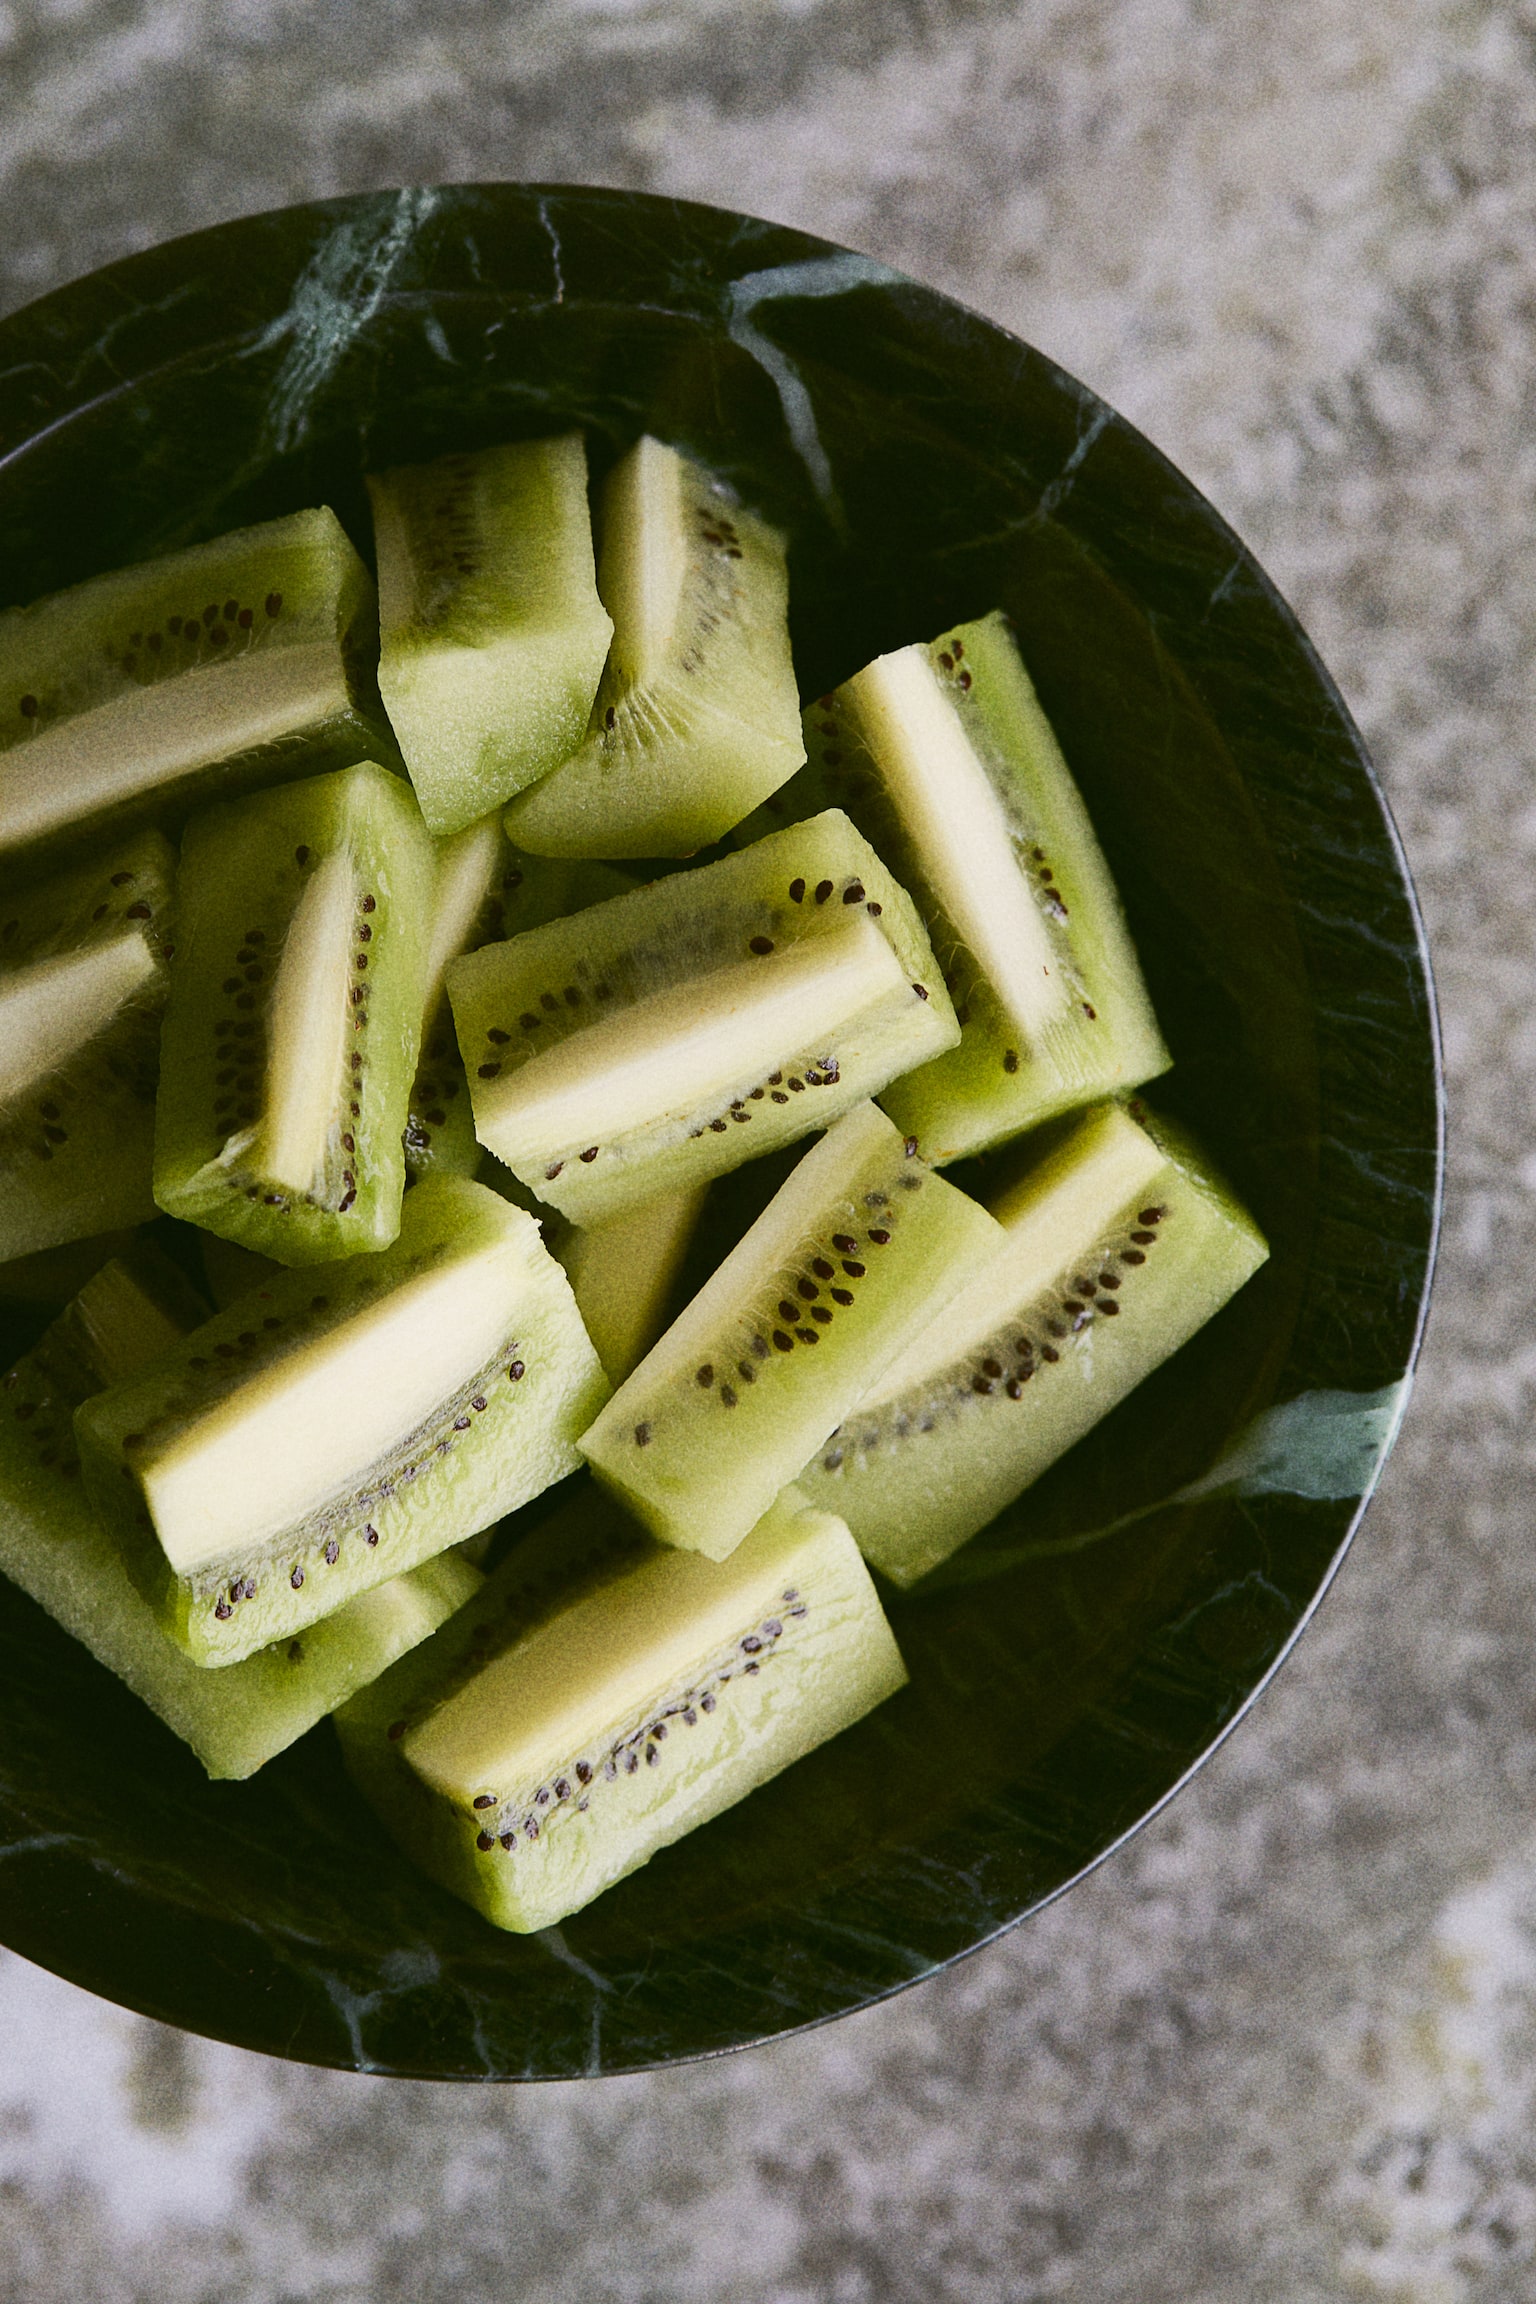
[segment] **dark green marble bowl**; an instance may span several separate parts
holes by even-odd
[[[1397,842],[1356,732],[1303,634],[1250,556],[1185,479],[1087,390],[1001,330],[870,261],[762,222],[649,197],[497,185],[359,198],[237,222],[118,264],[0,323],[0,599],[20,601],[115,564],[321,500],[368,546],[365,470],[578,423],[601,464],[646,428],[718,466],[791,534],[794,642],[804,689],[814,695],[879,651],[1005,604],[1118,874],[1176,1066],[1159,1095],[1217,1152],[1273,1242],[1273,1261],[1230,1308],[930,1585],[890,1604],[913,1682],[875,1716],[540,1939],[503,1937],[414,1873],[350,1796],[325,1728],[243,1787],[209,1786],[186,1751],[23,1598],[0,1588],[0,1939],[44,1966],[137,2010],[281,2057],[430,2077],[541,2077],[630,2068],[725,2049],[867,2004],[974,1948],[1065,1887],[1158,1807],[1251,1702],[1327,1586],[1391,1439],[1420,1329],[1438,1207],[1437,1046],[1421,931]]]

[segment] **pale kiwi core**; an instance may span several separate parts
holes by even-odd
[[[141,1482],[163,1549],[178,1574],[190,1574],[245,1542],[254,1546],[281,1533],[314,1505],[317,1494],[342,1491],[488,1363],[501,1344],[527,1251],[514,1239],[437,1263],[240,1387],[140,1467]],[[496,1285],[496,1263],[505,1265],[505,1286]]]

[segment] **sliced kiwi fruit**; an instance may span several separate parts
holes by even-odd
[[[485,1584],[455,1622],[452,1632],[417,1657],[414,1669],[396,1668],[379,1688],[377,1705],[359,1699],[337,1723],[345,1743],[362,1720],[374,1719],[391,1731],[387,1741],[396,1745],[407,1723],[423,1716],[474,1677],[490,1659],[575,1602],[609,1584],[617,1572],[659,1555],[661,1547],[583,1472],[561,1487],[557,1501],[529,1528],[520,1514]],[[484,1532],[492,1541],[506,1538],[506,1526]]]
[[[876,1106],[867,1103],[844,1115],[802,1159],[762,1215],[604,1409],[580,1445],[597,1473],[662,1540],[724,1559],[782,1487],[878,1379],[915,1327],[923,1328],[1003,1244],[999,1225],[983,1208],[927,1169]]]
[[[62,1308],[106,1262],[126,1252],[140,1236],[134,1228],[122,1228],[51,1248],[39,1250],[0,1265],[0,1302]]]
[[[527,856],[510,847],[494,814],[439,842],[423,1011],[421,1051],[403,1139],[409,1180],[436,1169],[474,1176],[482,1157],[446,990],[447,967],[462,954],[623,893],[635,885],[631,878],[602,864],[572,863]]]
[[[555,438],[504,445],[370,477],[379,573],[381,633],[380,688],[429,827],[439,835],[459,830],[561,764],[582,740],[613,630],[596,585],[583,438],[573,431]]]
[[[109,1260],[77,1293],[48,1332],[61,1372],[66,1363],[80,1372],[80,1398],[135,1375],[203,1323],[208,1316],[208,1304],[180,1267],[152,1239],[140,1234],[122,1253]]]
[[[613,640],[584,741],[564,765],[512,801],[506,820],[510,838],[529,851],[551,855],[607,857],[686,856],[717,840],[788,779],[806,757],[787,624],[787,578],[783,537],[740,505],[730,488],[676,449],[644,436],[614,469],[605,484],[599,588],[613,621]]]
[[[354,1600],[301,1636],[269,1648],[223,1673],[204,1672],[168,1640],[127,1573],[121,1552],[82,1492],[71,1413],[105,1383],[123,1381],[167,1350],[206,1313],[169,1260],[144,1245],[102,1267],[30,1354],[0,1378],[0,1569],[128,1686],[192,1749],[213,1778],[246,1778],[439,1626],[480,1585],[479,1575],[455,1557],[434,1560]]]
[[[912,1331],[904,1350],[799,1475],[808,1496],[846,1519],[868,1560],[902,1586],[915,1581],[971,1537],[1221,1308],[1267,1258],[1267,1243],[1194,1145],[1139,1103],[1098,1107],[992,1207],[1003,1231],[999,1251],[934,1317]]]
[[[1170,1065],[1113,883],[1085,808],[1004,619],[998,612],[880,658],[805,713],[808,766],[779,799],[799,812],[833,803],[845,807],[911,892],[924,918],[963,1030],[959,1045],[905,1076],[884,1098],[887,1111],[937,1165],[988,1148],[1058,1113],[1137,1087]],[[766,810],[742,828],[750,834],[776,820]]]
[[[959,1032],[916,909],[845,816],[834,809],[743,850],[460,959],[449,970],[449,989],[481,1143],[572,1222],[591,1223],[663,1192],[702,1182],[820,1126],[956,1040]]]
[[[488,1153],[482,1152],[474,1180],[535,1219],[551,1244],[566,1228],[566,1221],[529,1189],[501,1163]]]
[[[377,608],[372,580],[333,513],[322,507],[251,527],[149,562],[101,576],[0,616],[0,862],[29,849],[149,815],[178,815],[200,800],[371,756],[394,759],[375,684]]]
[[[434,1175],[408,1195],[398,1241],[381,1253],[278,1276],[218,1314],[141,1376],[83,1404],[76,1425],[87,1490],[119,1538],[131,1573],[166,1630],[199,1664],[228,1664],[304,1629],[350,1598],[477,1532],[578,1465],[575,1441],[609,1393],[563,1273],[543,1248],[535,1221],[467,1179]]]
[[[572,1588],[565,1603],[525,1612],[519,1581],[528,1571],[515,1553],[490,1579],[463,1633],[454,1625],[348,1707],[337,1720],[349,1771],[387,1828],[432,1875],[500,1927],[521,1933],[551,1926],[893,1695],[908,1677],[871,1581],[845,1528],[788,1490],[723,1565],[658,1549],[620,1563],[595,1589],[583,1587],[579,1536],[572,1530]]]
[[[481,1155],[446,998],[445,975],[450,960],[505,930],[481,924],[491,905],[498,904],[512,861],[497,818],[491,814],[437,843],[430,931],[426,955],[420,1048],[402,1141],[408,1185],[434,1169],[473,1177]]]
[[[434,855],[408,785],[371,762],[204,810],[189,824],[182,850],[180,937],[164,1028],[155,1143],[155,1196],[161,1208],[286,1264],[310,1263],[383,1248],[398,1230],[405,1171],[402,1138],[418,1054]]]
[[[571,1227],[552,1246],[566,1272],[588,1333],[611,1383],[622,1384],[661,1335],[675,1306],[678,1284],[710,1187],[683,1187],[590,1226]]]
[[[174,855],[161,833],[146,829],[0,903],[0,1256],[11,1258],[142,1221],[155,1213],[150,1185],[160,1022],[166,999],[173,927]]]

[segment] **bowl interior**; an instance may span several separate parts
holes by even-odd
[[[644,429],[687,445],[789,530],[796,665],[814,695],[884,650],[1000,604],[1008,609],[1117,875],[1176,1065],[1155,1096],[1208,1142],[1272,1241],[1270,1265],[1217,1320],[925,1587],[889,1602],[913,1682],[897,1700],[552,1932],[503,1937],[411,1870],[350,1793],[324,1726],[246,1786],[210,1786],[185,1750],[27,1600],[0,1583],[0,1939],[109,1998],[271,2054],[433,2076],[554,2076],[664,2061],[728,2047],[861,2005],[973,1947],[1070,1881],[1158,1805],[1262,1684],[1325,1586],[1390,1439],[1416,1343],[1436,1221],[1438,1114],[1433,1015],[1411,891],[1358,738],[1292,617],[1230,531],[1148,443],[1038,354],[932,293],[826,244],[721,212],[628,195],[492,186],[344,201],[231,224],[99,273],[0,324],[0,598],[20,601],[98,570],[312,502],[330,502],[367,554],[366,470],[579,424],[599,469]],[[14,1308],[0,1318],[0,1365],[35,1332]]]

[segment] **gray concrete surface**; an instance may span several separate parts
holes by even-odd
[[[541,2299],[553,2304],[986,2304],[1066,2297],[1102,2304],[1518,2304],[1536,2294],[1536,1552],[1532,1546],[1536,1147],[1536,794],[1529,737],[1536,594],[1536,6],[1513,0],[783,0],[376,1],[36,0],[0,9],[0,299],[12,304],[117,253],[264,204],[414,178],[542,174],[713,198],[831,234],[944,286],[1041,344],[1138,422],[1213,495],[1295,601],[1369,735],[1412,854],[1438,960],[1454,1115],[1447,1249],[1418,1396],[1367,1530],[1314,1631],[1252,1720],[1159,1823],[1059,1907],[946,1978],[813,2037],[712,2066],[623,2081],[490,2094],[304,2073],[184,2039],[105,2008],[15,1960],[0,1960],[0,2296],[41,2304]]]

